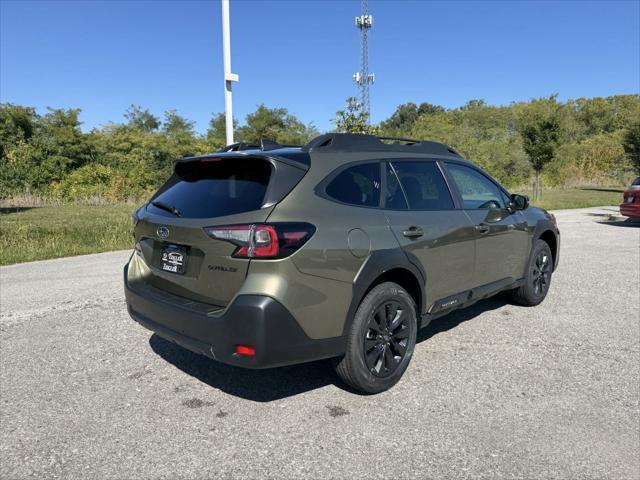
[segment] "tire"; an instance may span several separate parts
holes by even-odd
[[[348,334],[346,353],[336,364],[336,373],[345,383],[359,391],[370,394],[378,393],[387,390],[396,384],[405,372],[415,349],[417,330],[416,308],[413,300],[406,290],[393,282],[385,282],[373,288],[363,299],[356,312]]]
[[[553,259],[550,247],[545,241],[538,239],[534,245],[527,267],[524,284],[512,292],[511,298],[514,303],[524,306],[534,306],[540,304],[545,298],[548,292],[551,281],[553,270]]]

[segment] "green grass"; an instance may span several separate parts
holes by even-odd
[[[136,206],[123,204],[94,206],[76,205],[0,208],[0,265],[122,249],[133,248],[131,213]]]
[[[132,248],[131,223],[130,213],[136,208],[130,204],[117,204],[113,205],[73,205],[0,208],[0,265],[69,256]],[[533,203],[547,209],[562,209],[621,204],[623,188],[589,188],[555,189],[544,190],[540,201]],[[531,196],[531,191],[517,191]]]
[[[541,200],[530,202],[534,205],[539,206],[548,210],[559,209],[586,208],[586,207],[618,205],[622,202],[624,188],[614,187],[584,187],[582,188],[560,189],[553,189],[543,190],[541,196]],[[522,191],[518,190],[513,193],[519,193],[527,195],[533,200],[533,195],[531,191]]]

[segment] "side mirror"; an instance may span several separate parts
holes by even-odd
[[[510,194],[510,206],[513,211],[524,210],[529,207],[529,197],[524,195],[514,194]]]

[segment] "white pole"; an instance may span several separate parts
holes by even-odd
[[[234,144],[233,127],[232,89],[232,81],[239,81],[238,75],[231,73],[230,31],[229,10],[229,0],[221,0],[222,6],[223,48],[224,73],[225,87],[225,119],[226,141],[227,145]]]

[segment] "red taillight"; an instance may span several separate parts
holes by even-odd
[[[235,353],[239,355],[251,356],[255,356],[256,352],[254,348],[250,346],[246,345],[236,345]]]
[[[264,259],[283,258],[293,253],[311,237],[315,231],[315,226],[304,223],[277,223],[273,224],[261,224],[218,226],[205,227],[205,231],[210,237],[232,243],[238,246],[232,256],[238,258],[259,258]]]
[[[277,234],[274,228],[270,226],[260,225],[257,225],[250,229],[249,245],[242,246],[232,255],[236,257],[257,258],[268,258],[277,256],[279,249],[278,239]]]

